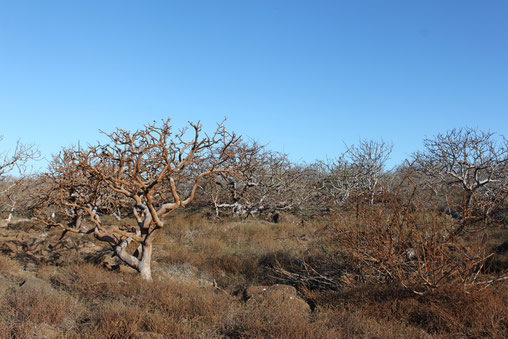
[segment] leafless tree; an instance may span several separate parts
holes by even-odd
[[[29,188],[28,184],[30,176],[27,172],[27,163],[31,160],[37,159],[39,153],[34,145],[25,145],[18,141],[13,152],[4,151],[0,152],[0,201],[2,201],[2,205],[1,209],[8,209],[8,216],[7,221],[10,222],[12,218],[15,209],[24,194]],[[10,175],[13,171],[17,172],[15,176]],[[0,141],[3,139],[0,135]]]
[[[352,192],[359,190],[360,186],[358,170],[346,160],[344,156],[342,156],[335,160],[322,161],[317,164],[319,168],[318,174],[320,175],[320,191],[328,198],[332,205],[336,207],[341,206],[348,200]]]
[[[310,197],[304,193],[308,190],[304,181],[301,168],[290,162],[286,154],[270,151],[254,143],[243,148],[248,152],[247,156],[250,160],[250,165],[232,176],[225,177],[220,174],[216,176],[209,190],[212,202],[218,215],[223,211],[229,210],[231,214],[245,217],[258,214],[270,214],[274,216],[279,215],[275,212],[299,210],[304,200]]]
[[[332,199],[335,205],[339,206],[345,203],[353,192],[357,194],[367,194],[369,198],[370,203],[373,204],[380,177],[384,171],[386,163],[392,151],[392,145],[381,141],[367,140],[361,139],[357,145],[353,145],[347,146],[347,149],[338,159],[326,162],[319,163],[323,176],[321,189]]]
[[[221,123],[212,135],[203,134],[201,124],[189,123],[190,127],[173,133],[168,118],[159,125],[153,123],[133,133],[118,128],[114,133],[104,133],[109,139],[109,143],[83,148],[79,147],[64,150],[54,160],[48,178],[55,189],[51,192],[52,200],[65,220],[57,221],[49,216],[49,209],[40,209],[38,215],[48,225],[61,227],[66,232],[93,234],[98,240],[108,242],[122,261],[139,272],[144,279],[151,280],[151,268],[152,244],[160,229],[165,226],[165,216],[177,209],[189,205],[194,198],[201,180],[210,175],[218,173],[228,174],[240,167],[241,162],[236,153],[240,138],[228,132]],[[113,222],[109,224],[101,219],[101,212],[127,207],[127,202],[137,222],[135,227]],[[87,220],[88,224],[82,222],[83,218]],[[137,244],[133,249],[131,243]]]
[[[502,136],[498,137],[493,133],[470,128],[452,129],[444,134],[439,134],[433,138],[424,139],[425,150],[414,154],[413,156],[415,167],[423,176],[428,186],[439,194],[443,193],[449,202],[451,198],[449,193],[457,189],[462,191],[461,213],[464,223],[468,223],[474,219],[473,210],[479,207],[483,210],[483,217],[488,217],[492,212],[506,196],[508,187],[508,172],[507,168],[508,150],[508,141]]]
[[[38,156],[38,152],[36,148],[32,145],[25,145],[18,141],[15,148],[13,152],[3,151],[0,152],[0,180],[8,173],[17,168],[21,173],[24,173],[24,165],[30,160],[34,159]],[[0,135],[0,142],[4,138]]]
[[[35,188],[37,185],[36,180],[36,176],[26,175],[27,176],[18,177],[6,176],[0,183],[0,199],[1,203],[0,210],[3,213],[9,215],[6,219],[7,223],[11,222],[15,212],[19,216],[23,214],[27,216],[29,215],[30,207],[32,202],[32,198],[35,194]]]

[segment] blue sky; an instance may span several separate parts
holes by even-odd
[[[227,127],[246,137],[254,139],[274,150],[287,152],[295,162],[335,157],[344,150],[344,142],[350,144],[361,138],[383,139],[395,144],[391,164],[397,163],[421,147],[423,138],[455,127],[470,126],[507,135],[508,111],[508,1],[430,1],[275,1],[0,1],[0,105],[2,149],[13,148],[17,139],[38,145],[43,155],[48,157],[64,146],[94,142],[100,138],[98,130],[110,131],[117,127],[134,130],[149,122],[170,116],[177,128],[189,121],[201,120],[206,129],[228,116]]]

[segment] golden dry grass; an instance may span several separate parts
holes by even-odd
[[[306,222],[305,227],[293,224],[274,224],[257,220],[217,222],[196,214],[187,219],[184,215],[178,215],[168,222],[168,228],[161,232],[154,253],[154,281],[148,284],[139,278],[133,270],[108,271],[101,266],[70,258],[57,266],[51,263],[40,264],[34,272],[24,272],[20,256],[12,259],[0,254],[0,282],[7,285],[0,297],[0,338],[30,338],[42,326],[48,327],[63,338],[131,338],[147,332],[173,338],[444,338],[452,337],[481,338],[506,338],[508,326],[508,285],[502,282],[492,288],[472,289],[465,293],[461,290],[440,290],[420,297],[397,286],[355,284],[338,291],[299,288],[301,294],[316,307],[309,316],[302,315],[283,303],[244,303],[235,293],[250,284],[270,284],[278,281],[270,268],[276,257],[282,262],[294,262],[304,257],[337,259],[335,239],[329,235],[333,221]],[[40,278],[41,289],[36,290],[19,286],[23,275]],[[196,274],[177,280],[169,272],[187,267]],[[197,278],[211,282],[202,285]],[[219,288],[212,287],[213,280]]]

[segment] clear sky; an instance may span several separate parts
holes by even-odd
[[[381,138],[394,144],[393,165],[421,147],[423,138],[456,127],[469,126],[508,135],[508,1],[477,0],[323,1],[237,1],[103,1],[0,1],[0,134],[5,138],[0,144],[1,149],[12,148],[17,139],[38,145],[44,157],[57,152],[63,146],[99,140],[98,129],[110,131],[117,127],[134,130],[146,123],[170,116],[178,128],[187,122],[201,120],[206,128],[228,116],[227,127],[246,137],[254,139],[274,150],[287,152],[294,161],[311,161],[336,156],[344,150],[344,143],[353,143],[360,138]]]

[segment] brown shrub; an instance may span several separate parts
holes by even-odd
[[[27,338],[32,337],[35,326],[45,325],[63,332],[65,326],[71,327],[61,334],[67,337],[106,337],[117,338],[134,337],[140,333],[156,333],[164,337],[199,338],[233,337],[238,338],[266,337],[271,338],[408,338],[444,337],[506,337],[507,323],[508,286],[501,283],[483,290],[477,285],[468,289],[454,289],[452,284],[436,290],[431,288],[422,297],[392,282],[370,279],[375,283],[366,286],[361,284],[363,270],[355,271],[339,248],[337,232],[342,227],[354,225],[358,219],[354,212],[345,212],[340,220],[308,222],[304,229],[298,226],[252,221],[215,224],[196,215],[190,223],[178,215],[174,228],[164,229],[164,242],[157,243],[163,250],[154,252],[154,282],[147,284],[128,270],[110,272],[99,266],[81,263],[61,267],[48,263],[37,267],[37,277],[51,283],[42,294],[46,300],[37,301],[37,295],[30,295],[18,288],[7,288],[1,301],[0,336]],[[291,273],[317,273],[342,281],[344,270],[355,280],[349,285],[339,284],[336,291],[327,290],[326,280],[313,280],[318,284],[292,284],[317,306],[310,315],[303,315],[284,301],[262,300],[246,303],[218,289],[200,287],[194,278],[203,276],[210,280],[215,279],[219,286],[230,292],[254,284],[274,284],[272,268],[277,261]],[[189,279],[171,279],[160,273],[169,265],[182,266],[187,263],[194,270]],[[16,281],[25,273],[15,260],[0,257],[0,273],[5,275],[17,267],[20,272],[4,281]],[[421,213],[418,220],[430,222],[430,216]],[[67,300],[78,300],[76,308],[65,304]],[[69,323],[68,313],[78,318],[76,323]],[[22,312],[17,310],[18,305],[30,305],[43,305],[35,307],[21,306]],[[44,315],[40,309],[52,307],[51,311]],[[363,220],[375,221],[375,216],[371,215]]]
[[[371,285],[355,288],[345,291],[312,292],[313,298],[316,303],[325,307],[332,307],[335,311],[348,310],[376,322],[389,324],[400,329],[401,327],[416,328],[427,333],[435,335],[469,337],[504,337],[508,330],[508,316],[505,308],[508,303],[508,284],[500,285],[488,289],[476,289],[464,294],[464,290],[449,289],[441,290],[421,296],[415,294],[405,289],[395,286]]]
[[[2,328],[4,333],[9,333],[10,336],[18,338],[27,337],[33,332],[36,325],[44,324],[67,330],[71,330],[75,325],[73,319],[79,316],[82,311],[81,307],[77,301],[62,291],[58,291],[54,290],[42,281],[38,280],[36,281],[26,281],[24,285],[9,290],[2,298],[0,302],[0,328]]]
[[[90,305],[96,305],[88,310],[90,320],[87,326],[90,335],[94,332],[93,328],[97,328],[99,337],[106,337],[119,338],[128,337],[138,331],[147,331],[162,334],[167,337],[213,337],[221,328],[228,311],[232,298],[225,294],[217,294],[213,289],[199,287],[197,283],[189,281],[157,280],[148,284],[136,275],[123,273],[108,272],[96,266],[88,264],[61,269],[60,274],[50,276],[53,284],[61,287]],[[98,302],[107,306],[96,306]]]
[[[139,329],[146,314],[145,310],[136,305],[132,306],[117,302],[103,305],[93,310],[95,311],[90,314],[90,318],[85,327],[84,334],[85,337],[105,338],[113,338],[117,339],[124,338],[129,338]]]
[[[270,299],[261,299],[254,302],[248,303],[238,311],[232,320],[228,325],[226,331],[227,335],[242,337],[266,337],[293,338],[310,337],[311,330],[308,318],[300,312],[294,312],[288,300],[283,300],[277,303]]]
[[[0,275],[4,276],[9,277],[18,272],[21,270],[21,266],[18,262],[7,257],[3,255],[0,255]]]

